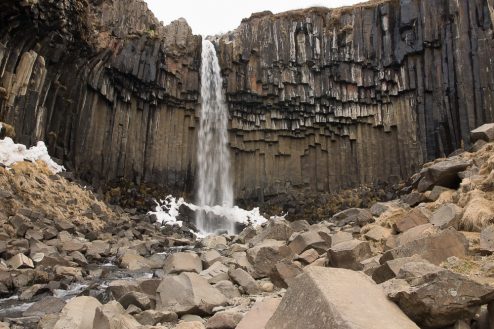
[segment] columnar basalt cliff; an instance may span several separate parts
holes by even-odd
[[[195,113],[199,95],[199,78],[201,38],[193,35],[185,20],[178,20],[165,27],[156,20],[143,1],[125,0],[86,1],[76,0],[52,1],[3,1],[0,6],[0,120],[14,125],[19,142],[29,144],[44,138],[48,143],[51,154],[61,159],[85,178],[96,184],[122,176],[137,181],[152,181],[176,190],[191,189],[195,147]]]
[[[226,87],[232,118],[232,146],[235,150],[236,183],[250,192],[257,188],[265,193],[276,193],[291,185],[309,186],[320,191],[325,191],[406,176],[414,172],[420,163],[451,152],[469,142],[469,131],[479,124],[494,119],[494,64],[492,60],[494,4],[491,0],[428,1],[424,0],[374,2],[336,10],[316,8],[273,15],[269,12],[259,13],[243,21],[239,28],[218,40],[220,56],[227,83]]]
[[[313,191],[334,191],[342,188],[405,177],[414,172],[422,162],[447,153],[469,142],[468,131],[481,123],[494,120],[494,64],[492,60],[494,0],[388,0],[341,9],[315,8],[279,14],[261,13],[243,21],[237,30],[215,39],[225,79],[225,87],[231,117],[230,134],[236,193],[238,197],[267,196],[292,188],[306,188]],[[29,144],[41,138],[47,142],[51,153],[83,177],[96,183],[122,177],[139,182],[153,182],[175,191],[192,191],[194,182],[200,79],[201,38],[194,35],[184,20],[178,20],[164,28],[140,0],[4,0],[0,5],[0,121],[14,125],[18,142]]]

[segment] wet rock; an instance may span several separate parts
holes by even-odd
[[[494,289],[486,285],[482,285],[468,278],[429,263],[417,262],[411,262],[403,265],[397,277],[383,284],[384,288],[391,299],[397,303],[408,316],[421,326],[428,328],[442,328],[450,325],[454,325],[457,320],[473,319],[479,307],[494,300]]]
[[[310,328],[368,328],[393,329],[418,328],[397,306],[387,299],[382,289],[373,282],[364,274],[348,270],[317,267],[308,267],[304,272],[287,291],[275,313],[267,323],[266,328],[276,329],[281,328],[285,329]]]
[[[287,247],[283,241],[270,240],[266,240],[261,243],[255,246],[247,251],[247,256],[250,263],[252,264],[253,270],[252,276],[257,279],[258,278],[267,277],[271,272],[275,264],[279,261],[286,258],[293,256],[293,252]]]
[[[28,257],[23,254],[20,253],[7,260],[6,264],[10,267],[14,269],[25,268],[34,268],[34,264],[32,260]]]
[[[385,252],[379,261],[383,264],[387,261],[399,258],[410,257],[414,255],[418,255],[430,262],[437,265],[441,263],[450,257],[455,256],[461,258],[466,255],[468,248],[468,242],[464,235],[451,228],[450,228],[438,233],[411,241],[396,248]]]
[[[250,295],[255,295],[260,293],[260,291],[256,281],[254,280],[250,274],[243,270],[239,268],[236,269],[232,270],[231,269],[228,273],[233,282],[237,283],[238,285],[242,287],[245,292]]]
[[[375,222],[371,212],[368,209],[352,208],[340,212],[334,215],[330,220],[334,222],[339,226],[344,226],[353,223],[358,225],[362,227],[370,223]]]
[[[221,306],[227,303],[225,296],[207,282],[208,281],[195,273],[189,272],[184,272],[177,276],[168,275],[164,277],[160,285],[157,290],[157,310],[169,310],[181,314],[211,314],[214,307]]]
[[[96,309],[103,305],[96,299],[91,297],[82,296],[84,297],[77,297],[68,301],[62,310],[56,323],[53,329],[65,329],[69,328],[78,329],[93,329],[93,322],[95,318]]]
[[[430,220],[431,224],[440,228],[445,229],[449,227],[454,227],[452,228],[458,229],[463,212],[462,208],[461,208],[454,204],[445,204],[435,211],[432,216]]]
[[[357,240],[351,240],[349,241],[342,242],[330,248],[327,254],[328,258],[329,265],[333,267],[343,268],[357,270],[362,270],[363,266],[360,262],[372,256],[372,253],[370,247],[369,242]]]
[[[479,140],[482,140],[486,142],[490,142],[494,141],[494,123],[489,123],[481,126],[471,131],[471,143],[474,143]]]
[[[30,306],[27,310],[23,312],[23,316],[39,316],[41,317],[48,314],[59,314],[66,304],[64,300],[54,297],[51,296],[44,298]]]
[[[235,329],[240,321],[241,321],[244,316],[240,313],[229,311],[223,311],[214,314],[206,323],[206,329]]]
[[[202,264],[201,260],[197,254],[190,252],[181,252],[179,253],[171,254],[166,260],[164,266],[164,270],[166,274],[178,274],[184,272],[191,272],[200,273],[202,270]]]

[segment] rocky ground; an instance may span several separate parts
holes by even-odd
[[[73,182],[69,174],[53,174],[41,163],[20,162],[9,168],[0,167],[0,297],[0,328],[130,328],[226,329],[331,328],[494,328],[494,176],[494,127],[472,135],[477,141],[473,148],[427,164],[412,179],[399,200],[375,204],[368,209],[351,208],[313,225],[304,220],[291,221],[283,218],[273,218],[262,228],[247,227],[239,235],[196,238],[187,227],[163,227],[153,222],[153,216],[136,214],[135,210],[106,205],[87,189]]]

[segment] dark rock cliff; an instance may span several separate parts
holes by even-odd
[[[238,197],[266,196],[301,187],[314,191],[328,191],[380,181],[394,181],[415,172],[419,164],[469,143],[469,130],[483,122],[494,121],[494,62],[491,58],[493,47],[494,0],[389,0],[335,10],[316,8],[279,14],[261,13],[243,21],[237,30],[216,39],[232,119],[230,130],[236,193]],[[47,141],[50,151],[85,178],[98,183],[121,177],[140,182],[153,182],[175,191],[192,191],[194,182],[196,129],[199,100],[200,37],[194,36],[185,21],[179,20],[164,28],[139,0],[3,0],[0,5],[0,120],[14,125],[19,142],[29,144],[41,139]]]
[[[259,188],[266,193],[276,193],[291,185],[310,186],[320,192],[407,176],[416,171],[420,163],[451,152],[469,142],[469,131],[481,123],[494,120],[493,5],[493,0],[465,0],[453,1],[431,0],[373,1],[375,2],[334,10],[315,8],[274,15],[268,12],[256,14],[242,22],[239,28],[217,40],[232,117],[232,145],[236,152],[236,182],[247,189]]]

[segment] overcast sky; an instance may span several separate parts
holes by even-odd
[[[172,0],[146,0],[150,8],[158,18],[166,24],[178,18],[183,17],[186,19],[193,30],[194,34],[211,35],[232,30],[236,28],[241,23],[242,18],[249,17],[252,13],[266,10],[270,10],[274,13],[313,6],[324,6],[333,8],[362,2],[364,0]]]

